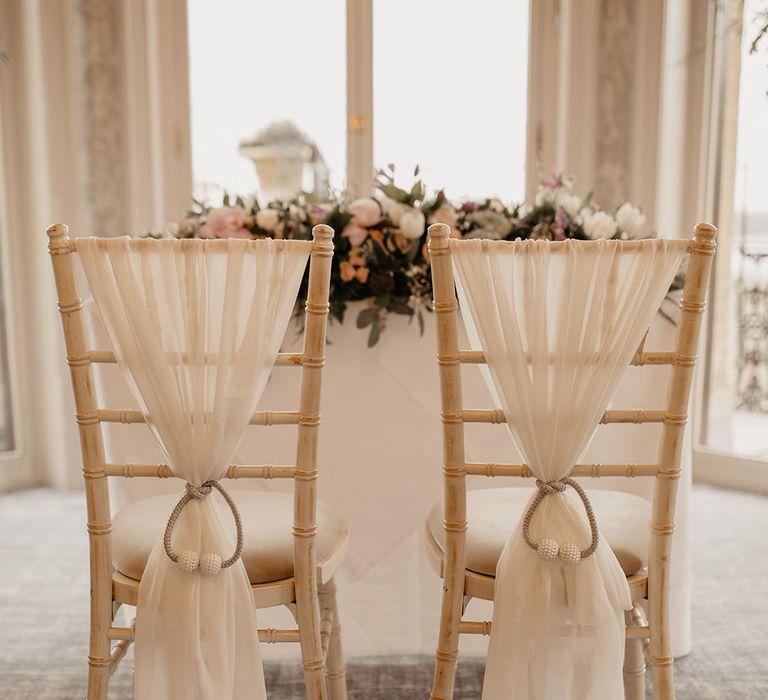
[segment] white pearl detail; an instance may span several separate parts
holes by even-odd
[[[579,546],[574,543],[565,543],[560,546],[558,556],[564,562],[573,565],[578,564],[581,558],[581,551]]]
[[[218,554],[212,553],[204,553],[200,559],[200,569],[202,574],[209,576],[214,576],[218,575],[221,569],[222,560]]]
[[[550,538],[544,538],[539,543],[537,549],[538,558],[548,561],[553,561],[558,557],[559,547],[558,542]]]
[[[198,552],[190,550],[183,550],[178,556],[177,564],[180,569],[186,573],[193,573],[198,567],[200,559]]]

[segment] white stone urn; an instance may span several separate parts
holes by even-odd
[[[270,124],[252,139],[241,142],[238,152],[254,163],[259,178],[261,195],[265,201],[290,199],[302,192],[305,170],[312,165],[314,179],[317,161],[321,159],[316,145],[291,122],[284,121]],[[317,181],[313,187],[317,190]]]

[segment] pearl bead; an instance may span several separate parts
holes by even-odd
[[[581,558],[581,551],[579,546],[574,543],[566,543],[560,546],[558,556],[563,562],[574,565],[578,564]]]
[[[186,573],[192,573],[198,568],[199,562],[199,553],[191,550],[186,550],[181,552],[178,556],[177,564],[180,569]]]
[[[555,560],[558,556],[559,546],[558,542],[550,538],[544,538],[538,543],[537,552],[539,558],[549,561]]]
[[[222,560],[218,554],[212,553],[204,553],[200,560],[200,570],[204,575],[213,576],[218,575],[221,569]]]

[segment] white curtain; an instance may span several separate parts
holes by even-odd
[[[567,242],[525,241],[503,242],[450,240],[464,319],[472,345],[486,353],[490,389],[504,412],[512,438],[537,479],[554,483],[566,476],[588,444],[622,376],[682,262],[689,241],[675,240]],[[524,541],[521,522],[503,551],[496,572],[493,621],[483,693],[483,700],[613,700],[623,696],[624,610],[632,607],[626,578],[609,546],[601,540],[595,552],[575,564],[543,559]],[[590,544],[590,530],[584,507],[570,488],[544,497],[531,520],[530,537],[536,544],[546,537],[560,544],[575,543],[583,551]]]
[[[271,371],[291,314],[311,246],[311,242],[220,240],[91,239],[78,239],[77,248],[89,284],[121,368],[174,473],[196,487],[223,476],[241,440]],[[214,575],[206,575],[199,569],[187,574],[165,554],[161,530],[140,584],[136,628],[134,697],[141,699],[182,700],[266,697],[249,581],[242,560]],[[206,499],[192,499],[181,512],[173,534],[173,551],[218,554],[223,561],[232,555],[237,540],[231,512],[215,489]]]

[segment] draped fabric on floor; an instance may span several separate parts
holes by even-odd
[[[161,446],[174,474],[196,486],[223,476],[239,444],[265,386],[287,326],[311,248],[311,242],[260,240],[137,240],[119,239],[78,239],[77,248],[88,281],[118,361],[150,427]],[[136,628],[134,697],[142,699],[182,700],[266,697],[255,616],[247,574],[241,559],[215,576],[184,572],[165,555],[162,531],[158,537],[140,584]],[[217,553],[225,560],[234,552],[236,540],[232,514],[215,490],[204,500],[193,499],[182,511],[174,530],[173,547],[176,552]]]
[[[689,241],[675,240],[566,242],[526,241],[503,242],[450,240],[464,321],[472,346],[485,352],[489,388],[503,410],[511,436],[536,478],[552,483],[566,476],[587,445],[681,263]],[[520,523],[509,540],[497,565],[493,622],[482,700],[603,700],[623,697],[624,610],[632,607],[626,578],[609,546],[601,540],[594,554],[575,564],[543,560],[524,541]],[[545,497],[533,516],[530,531],[533,542],[546,538],[587,548],[591,533],[583,506],[571,489]]]

